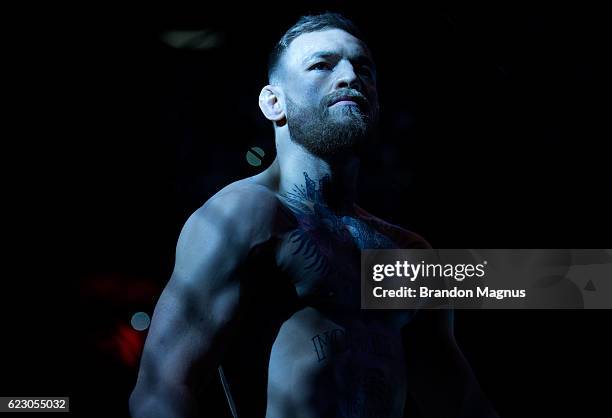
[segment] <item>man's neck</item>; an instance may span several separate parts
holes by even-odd
[[[279,195],[287,196],[321,204],[327,207],[335,213],[352,213],[356,192],[356,183],[359,166],[359,158],[354,155],[345,156],[331,159],[323,159],[313,155],[297,144],[287,140],[281,148],[277,147],[277,158],[275,162],[279,169]]]

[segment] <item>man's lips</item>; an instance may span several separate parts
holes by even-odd
[[[338,101],[332,104],[332,106],[337,105],[358,105],[355,101],[349,100],[340,100],[342,101]]]
[[[361,107],[365,105],[366,104],[364,99],[360,97],[356,96],[341,96],[332,100],[329,106],[331,107],[332,106],[337,104],[340,105],[356,105]]]

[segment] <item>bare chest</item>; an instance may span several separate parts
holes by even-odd
[[[294,227],[282,236],[276,254],[277,265],[291,280],[296,289],[297,295],[309,305],[339,309],[360,309],[360,268],[361,250],[366,249],[397,248],[394,242],[382,233],[371,222],[352,216],[337,216],[328,209],[315,203],[303,203],[299,210],[294,210]]]

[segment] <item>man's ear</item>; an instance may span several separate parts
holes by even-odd
[[[266,85],[261,91],[259,97],[259,106],[265,117],[269,120],[275,122],[279,122],[285,118],[285,114],[284,107],[280,99],[282,96],[282,92],[278,86]]]

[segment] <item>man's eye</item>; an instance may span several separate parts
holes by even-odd
[[[308,69],[313,70],[327,70],[331,69],[331,65],[329,63],[325,62],[319,62],[314,64]]]

